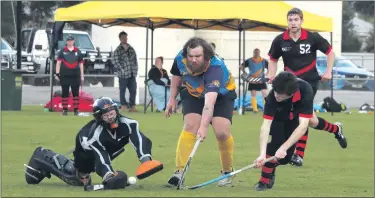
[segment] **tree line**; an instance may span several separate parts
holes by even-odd
[[[39,28],[37,29],[51,28],[51,24],[53,23],[53,18],[55,10],[58,8],[73,6],[83,2],[84,1],[69,1],[62,0],[58,1],[22,1],[21,18],[22,28]],[[16,23],[15,25],[17,14],[17,1],[1,1],[1,34],[2,38],[6,39],[10,43],[15,43],[16,39]],[[74,22],[67,24],[67,27],[77,30],[87,31],[91,31],[91,24],[83,22]]]
[[[362,51],[367,52],[374,52],[374,25],[373,25],[372,29],[364,40],[361,40],[357,30],[356,29],[353,24],[353,19],[357,16],[359,18],[372,24],[374,24],[374,6],[374,1],[343,1],[342,24],[342,52],[358,52]],[[364,47],[362,50],[362,45]]]

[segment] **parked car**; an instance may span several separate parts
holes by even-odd
[[[17,51],[13,49],[11,45],[8,43],[2,38],[1,39],[1,56],[2,54],[1,61],[1,68],[5,68],[14,69],[16,68],[16,59]]]
[[[333,77],[337,79],[333,80],[335,90],[336,89],[342,89],[346,88],[357,89],[368,88],[366,89],[374,90],[374,74],[368,71],[362,67],[355,64],[347,58],[341,56],[337,56],[334,63],[333,70]],[[322,57],[317,57],[317,61],[316,66],[319,73],[323,74],[327,68],[327,60],[326,56],[320,56]]]
[[[71,34],[75,39],[75,45],[80,49],[84,56],[84,73],[86,74],[97,75],[97,77],[89,77],[85,78],[85,82],[95,84],[99,82],[103,84],[113,84],[113,78],[105,77],[100,77],[100,75],[107,74],[114,74],[114,69],[111,60],[112,52],[103,52],[93,44],[90,36],[87,32],[74,30],[63,30],[63,40],[59,41],[55,54],[55,61],[60,50],[63,49],[66,43],[66,37]],[[51,63],[49,61],[51,34],[52,33],[50,29],[41,29],[31,28],[31,29],[22,29],[22,64],[37,66],[38,70],[36,73],[41,74],[50,74],[50,67]],[[36,76],[29,78],[39,82],[36,84],[42,84],[49,85],[49,77]],[[53,72],[55,72],[55,68],[53,68]]]

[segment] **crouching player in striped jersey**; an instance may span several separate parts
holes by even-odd
[[[111,161],[121,154],[124,150],[124,146],[131,142],[141,163],[137,170],[136,175],[139,179],[143,179],[163,169],[163,165],[159,161],[153,160],[151,155],[152,141],[139,130],[139,123],[135,120],[126,117],[119,114],[118,108],[111,98],[103,97],[96,100],[93,105],[94,119],[81,128],[75,139],[74,161],[64,156],[56,153],[49,149],[38,147],[34,152],[27,167],[26,174],[26,181],[30,184],[38,184],[46,177],[50,178],[52,174],[58,177],[66,183],[75,186],[80,186],[91,185],[91,173],[96,172],[102,179],[102,183],[105,189],[113,189],[124,188],[127,184],[127,176],[121,171],[115,171],[111,165]]]
[[[313,102],[314,94],[311,85],[307,82],[301,79],[297,79],[294,74],[287,72],[280,72],[272,82],[273,87],[268,96],[263,116],[264,120],[261,127],[260,140],[260,155],[255,161],[258,167],[262,165],[262,170],[261,177],[258,183],[254,186],[255,190],[260,191],[270,189],[273,187],[275,180],[275,166],[288,164],[292,157],[298,140],[304,135],[308,128],[309,124],[309,120],[313,115]],[[263,161],[270,156],[275,156],[279,160],[268,162],[263,165]],[[272,136],[271,142],[267,144],[269,134]],[[342,133],[342,131],[338,131],[338,133]]]

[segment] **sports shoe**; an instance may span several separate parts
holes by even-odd
[[[62,114],[63,116],[67,116],[68,114],[67,110],[63,110]]]
[[[259,182],[254,185],[254,189],[257,191],[263,191],[268,189],[272,189],[273,185],[274,187],[275,179],[275,168],[270,178],[269,184],[267,184],[263,182]]]
[[[296,154],[293,154],[293,155],[290,161],[290,164],[297,166],[302,166],[303,164],[303,158]]]
[[[263,182],[259,182],[257,183],[252,187],[257,191],[264,191],[268,189],[270,189],[273,187],[270,187],[270,185]]]
[[[219,181],[218,182],[217,186],[219,187],[230,186],[228,187],[233,187],[232,182],[232,181],[234,177],[234,174],[233,176],[223,179]],[[230,174],[231,172],[225,172],[221,171],[221,175],[223,175]],[[232,169],[232,172],[234,171],[233,167]]]
[[[343,133],[343,128],[341,123],[337,122],[335,123],[334,123],[338,128],[338,132],[334,133],[335,134],[335,138],[337,139],[339,143],[342,148],[347,148],[347,142],[346,138]]]
[[[178,170],[170,177],[170,179],[168,181],[168,186],[173,187],[173,186],[177,186],[178,184],[181,179],[182,175],[182,171]],[[183,180],[182,183],[183,185]]]

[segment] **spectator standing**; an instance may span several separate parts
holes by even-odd
[[[130,112],[136,112],[135,100],[136,98],[137,86],[136,77],[138,73],[138,64],[137,57],[136,53],[134,49],[128,42],[128,36],[126,32],[123,31],[119,33],[120,45],[115,49],[113,59],[114,66],[117,70],[119,81],[119,85],[121,109],[125,111],[129,109]],[[127,102],[125,97],[126,89],[128,89],[130,94],[129,98],[129,102]]]

